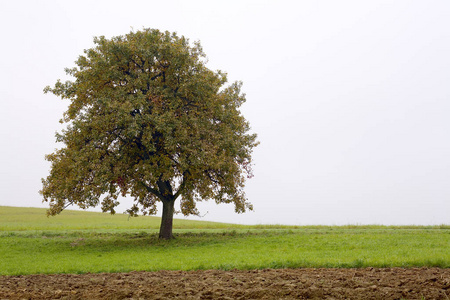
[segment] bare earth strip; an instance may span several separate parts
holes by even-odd
[[[274,269],[243,271],[238,270],[228,271],[209,270],[205,271],[174,271],[86,274],[80,275],[70,274],[14,276],[0,276],[0,299],[178,299],[328,299],[450,299],[450,269],[428,268],[366,268],[364,269]]]

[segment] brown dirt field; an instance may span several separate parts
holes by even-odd
[[[195,299],[446,299],[450,299],[450,269],[428,268],[368,268],[364,269],[273,269],[246,271],[220,271],[216,270],[198,271],[173,271],[87,274],[79,275],[72,274],[13,276],[0,276],[0,299]]]

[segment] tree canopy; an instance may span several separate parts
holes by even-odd
[[[245,101],[245,95],[241,91],[242,82],[235,82],[226,86],[227,78],[226,73],[206,68],[205,55],[198,41],[191,46],[188,39],[173,33],[150,29],[146,29],[109,39],[102,36],[94,39],[95,47],[85,50],[76,62],[76,67],[64,70],[75,79],[64,82],[57,81],[54,87],[47,86],[44,90],[71,102],[61,121],[68,125],[55,138],[65,146],[46,156],[51,163],[50,175],[44,179],[41,193],[50,206],[48,215],[55,215],[71,204],[84,208],[101,205],[103,211],[114,213],[120,195],[134,197],[134,204],[126,211],[132,215],[156,213],[156,202],[162,201],[163,209],[160,238],[171,238],[175,199],[180,198],[181,211],[184,215],[197,214],[196,201],[213,200],[217,203],[233,203],[238,214],[252,208],[243,191],[246,178],[252,177],[252,149],[257,145],[256,134],[249,133],[250,125],[241,114],[239,108]]]

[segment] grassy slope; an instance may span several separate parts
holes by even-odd
[[[124,272],[134,270],[155,270],[168,269],[172,270],[219,269],[239,269],[300,267],[346,267],[429,266],[450,267],[450,230],[447,226],[399,228],[395,227],[313,227],[257,229],[253,227],[217,223],[177,220],[177,239],[170,241],[161,241],[157,239],[156,230],[159,224],[159,218],[134,218],[130,220],[124,215],[111,216],[102,214],[68,211],[58,217],[57,221],[41,216],[45,211],[41,209],[0,208],[0,275],[11,275],[45,273]]]
[[[75,230],[98,229],[159,229],[160,223],[160,218],[151,216],[143,216],[132,218],[124,214],[119,214],[113,215],[104,213],[67,210],[63,211],[60,215],[49,217],[46,216],[46,209],[42,208],[28,208],[0,206],[0,231],[50,230]],[[216,228],[237,228],[242,226],[230,224],[211,222],[184,220],[182,219],[174,219],[174,228],[180,229],[195,228],[207,228],[211,229]]]

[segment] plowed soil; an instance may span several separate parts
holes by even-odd
[[[450,269],[428,268],[413,268],[409,269],[395,268],[368,268],[364,269],[274,269],[247,271],[220,271],[216,270],[198,271],[173,271],[87,274],[79,275],[68,274],[52,275],[0,276],[0,299],[446,299],[450,299]]]

